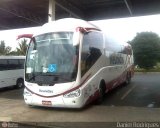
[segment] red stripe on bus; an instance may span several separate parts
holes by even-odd
[[[128,71],[131,71],[131,73],[134,73],[134,65],[132,65],[128,68],[126,69],[128,70],[126,70],[118,77],[113,80],[112,80],[109,82],[104,83],[106,84],[106,88],[109,90],[107,92],[112,90],[118,86],[119,86],[124,82],[125,82],[126,75]],[[99,89],[98,89],[93,93],[95,94],[90,95],[86,102],[84,106],[87,105],[92,102],[96,100],[97,98],[98,100],[99,94]],[[115,87],[113,87],[114,83],[116,83]]]

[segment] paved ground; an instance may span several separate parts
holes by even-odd
[[[106,94],[106,98],[103,104],[105,106],[115,106],[119,107],[122,106],[141,107],[156,108],[160,108],[160,73],[156,73],[154,74],[136,74],[132,80],[131,84],[130,85],[125,87],[123,86],[120,87],[114,90],[107,95]]]
[[[106,122],[129,121],[160,121],[160,74],[136,74],[132,80],[132,83],[128,86],[123,86],[119,87],[108,94],[106,96],[104,103],[100,105],[91,105],[81,110],[69,109],[57,109],[53,108],[33,107],[29,107],[24,103],[22,94],[24,89],[6,89],[0,90],[0,121],[33,122],[90,122]]]

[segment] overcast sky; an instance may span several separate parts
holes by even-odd
[[[149,16],[136,17],[128,18],[115,19],[105,20],[97,21],[93,22],[95,23],[101,27],[106,33],[106,34],[109,33],[115,36],[118,40],[126,42],[132,40],[136,35],[136,33],[146,31],[150,32],[151,31],[157,33],[160,37],[160,15],[153,15]]]
[[[151,16],[133,17],[129,18],[125,18],[115,19],[105,20],[93,21],[93,23],[100,27],[102,30],[106,32],[106,34],[108,33],[115,36],[116,39],[121,41],[122,42],[126,42],[131,40],[135,37],[137,32],[150,31],[157,33],[159,36],[160,34],[160,15],[151,15]],[[17,36],[21,34],[31,34],[35,31],[38,31],[38,27],[33,27],[35,28],[30,28],[18,29],[10,30],[0,31],[0,40],[4,40],[7,46],[13,47],[12,48],[13,51],[18,45],[18,41],[16,41]]]

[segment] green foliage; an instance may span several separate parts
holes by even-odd
[[[160,57],[160,40],[159,36],[155,33],[151,32],[144,32],[140,33],[137,33],[136,37],[129,43],[131,44],[133,49],[134,57],[135,64],[139,66],[140,68],[149,69],[153,68],[157,63]]]
[[[7,48],[4,41],[0,41],[0,55],[8,55],[10,53],[11,49],[11,47],[7,46]]]
[[[7,46],[7,48],[4,41],[0,41],[0,55],[25,55],[26,54],[27,46],[28,48],[27,41],[25,38],[24,40],[22,40],[19,44],[19,45],[16,49],[15,51],[11,51],[11,47]]]
[[[136,69],[133,71],[138,72],[142,72],[146,73],[151,72],[160,72],[160,69]]]
[[[159,69],[160,71],[160,62],[158,62],[155,67],[155,69]]]
[[[24,41],[23,39],[21,43],[19,43],[19,48],[16,48],[16,52],[18,52],[15,54],[20,55],[26,55],[27,47],[28,47],[27,42],[27,40],[25,38]]]
[[[7,55],[14,56],[18,56],[19,54],[18,55],[17,51],[12,51]]]

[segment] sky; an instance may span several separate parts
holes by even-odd
[[[158,34],[160,37],[160,15],[151,15],[149,16],[134,17],[128,18],[114,19],[106,20],[94,21],[93,23],[98,25],[106,34],[108,33],[112,35],[114,35],[114,37],[122,42],[126,42],[130,41],[135,37],[137,33],[142,32],[154,32]]]
[[[92,21],[91,22],[98,26],[107,34],[115,35],[113,36],[118,40],[122,42],[127,42],[132,40],[136,35],[136,33],[147,31],[149,32],[151,31],[157,33],[160,37],[160,14],[158,15],[143,16],[137,17],[124,18],[116,19],[108,19],[104,20]],[[10,30],[0,31],[0,41],[3,40],[5,41],[6,45],[12,47],[12,51],[13,50],[18,46],[18,42],[21,42],[16,40],[17,36],[21,34],[32,34],[40,29],[38,28],[40,27],[33,27],[31,28],[27,28]]]

